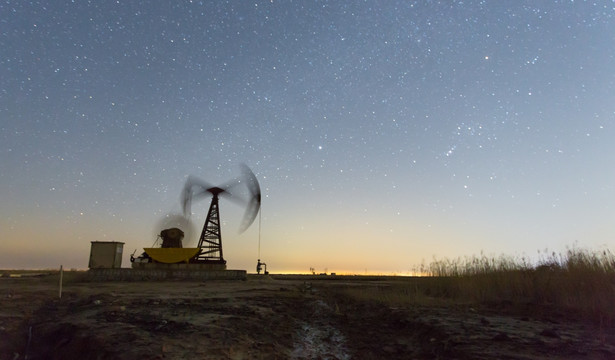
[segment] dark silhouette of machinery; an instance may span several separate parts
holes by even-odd
[[[247,165],[241,165],[242,176],[220,186],[213,186],[198,178],[191,176],[188,178],[184,187],[182,198],[184,216],[189,217],[191,214],[191,207],[192,201],[211,195],[211,202],[197,246],[200,250],[196,256],[189,261],[192,263],[226,264],[223,254],[222,239],[220,221],[219,198],[223,196],[240,203],[244,204],[246,208],[242,222],[239,231],[244,232],[254,221],[260,209],[261,199],[261,195],[260,186],[256,177]],[[243,198],[235,192],[236,188],[243,183],[248,188],[248,199]]]
[[[182,248],[183,246],[182,241],[184,237],[184,232],[177,228],[166,229],[161,231],[160,235],[159,235],[162,240],[161,248]]]
[[[136,258],[131,254],[131,261],[134,267],[142,267],[150,263],[173,264],[181,263],[190,264],[202,264],[198,267],[202,269],[220,270],[226,268],[226,261],[223,256],[219,202],[220,197],[226,197],[245,206],[245,212],[240,228],[240,233],[248,229],[255,219],[260,210],[261,198],[260,186],[256,177],[249,167],[241,164],[242,175],[220,186],[213,186],[194,176],[189,176],[182,192],[181,201],[184,215],[167,215],[160,224],[164,226],[158,237],[153,247],[144,248],[144,253]],[[211,195],[211,202],[197,246],[184,247],[184,231],[187,231],[189,242],[192,225],[190,219],[192,202],[204,198]],[[242,184],[247,188],[247,199],[245,192],[237,191]]]
[[[264,275],[268,275],[267,267],[266,263],[260,261],[260,259],[259,258],[257,262],[257,266],[256,268],[257,274],[260,274],[264,266]]]

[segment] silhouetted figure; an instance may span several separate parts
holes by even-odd
[[[266,263],[261,262],[260,259],[258,259],[257,264],[256,271],[257,269],[257,274],[260,274],[261,271],[264,266],[264,274],[266,275],[268,274],[267,267]]]

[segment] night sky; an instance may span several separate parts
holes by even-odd
[[[87,268],[91,241],[125,241],[123,266],[129,266],[128,255],[154,243],[161,218],[181,211],[180,194],[189,174],[219,185],[240,174],[240,163],[248,164],[259,180],[263,193],[260,256],[271,272],[316,272],[406,274],[423,261],[486,254],[537,257],[571,247],[615,249],[615,2],[611,1],[227,1],[4,1],[0,2],[0,230],[0,268]],[[229,268],[254,272],[259,250],[259,218],[246,233],[237,234],[244,208],[223,199],[220,204],[224,253]],[[195,228],[202,227],[209,203],[206,199],[192,207]]]

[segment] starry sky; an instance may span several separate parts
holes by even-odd
[[[229,268],[253,271],[259,254],[271,272],[316,272],[406,274],[423,261],[486,254],[535,257],[540,252],[563,252],[570,246],[615,249],[615,1],[149,1],[5,1],[0,2],[0,226],[2,233],[0,268],[87,268],[91,241],[125,241],[123,266],[129,266],[128,255],[154,243],[161,218],[181,211],[180,194],[189,174],[218,185],[240,174],[240,163],[246,163],[259,179],[263,194],[261,216],[245,233],[238,233],[243,207],[221,199],[220,206],[224,252]],[[192,207],[194,227],[202,227],[209,203],[205,199]]]

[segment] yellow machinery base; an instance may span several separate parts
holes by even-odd
[[[144,248],[145,253],[157,262],[162,263],[168,264],[181,263],[188,263],[189,260],[196,256],[201,249],[199,248]]]

